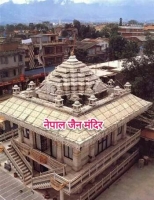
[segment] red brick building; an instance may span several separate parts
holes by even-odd
[[[138,26],[119,26],[119,30],[118,31],[121,35],[122,37],[127,38],[133,36],[144,36],[144,27]]]

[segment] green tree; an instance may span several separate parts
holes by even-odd
[[[125,50],[125,45],[127,44],[127,40],[124,38],[120,36],[112,36],[114,37],[110,37],[109,42],[109,51],[112,58],[110,59],[114,60],[121,59],[123,58],[123,54]]]
[[[44,24],[39,23],[34,26],[38,29],[36,30],[44,31],[48,31],[48,27]]]
[[[68,35],[68,34],[67,30],[64,29],[61,34],[63,38],[64,37],[67,37]]]
[[[5,29],[5,27],[1,25],[0,26],[0,32],[3,32]]]
[[[7,32],[13,32],[15,30],[15,26],[13,25],[7,24],[6,27]]]
[[[151,57],[153,57],[154,51],[154,41],[150,34],[147,34],[146,39],[147,39],[144,45],[144,49],[143,50],[144,54],[148,56],[149,57],[153,56]]]
[[[131,19],[133,20],[128,21],[128,24],[138,24],[138,21]]]
[[[130,60],[123,63],[124,70],[123,73],[127,82],[128,80],[132,85],[132,92],[136,95],[142,98],[149,99],[153,99],[154,97],[154,72],[153,68],[154,64],[154,58],[150,59],[146,56],[142,56],[144,57],[140,57],[132,58],[130,62]]]
[[[76,58],[80,61],[86,61],[87,53],[88,52],[82,49],[75,49],[75,50],[74,54],[75,52]]]
[[[80,21],[79,21],[75,19],[73,21],[73,25],[76,29],[77,27],[78,33],[80,30],[81,25]]]
[[[65,25],[65,29],[72,28],[74,26],[70,23],[68,24],[67,22]]]
[[[100,32],[101,36],[108,38],[118,35],[119,35],[118,30],[118,25],[113,23],[109,23],[111,24],[108,24],[103,28],[102,29]]]
[[[139,47],[137,43],[133,41],[127,41],[127,43],[125,45],[122,56],[125,58],[130,59],[133,57],[137,56],[137,55],[139,52]]]
[[[15,28],[15,29],[20,30],[28,30],[28,26],[24,24],[20,23],[16,25]]]
[[[109,42],[109,52],[112,58],[110,58],[114,60],[118,59],[121,59],[125,58],[130,59],[138,54],[139,50],[139,48],[136,42],[129,41],[119,35],[114,35],[116,36],[110,37]]]
[[[120,18],[119,25],[120,26],[122,26],[122,18]]]

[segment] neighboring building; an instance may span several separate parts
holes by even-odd
[[[105,25],[107,24],[101,24],[93,26],[95,27],[96,31],[100,31],[107,26]]]
[[[71,55],[68,60],[57,66],[55,70],[49,74],[39,87],[35,89],[35,84],[31,81],[28,89],[20,93],[19,86],[14,86],[13,90],[14,96],[0,104],[0,114],[10,121],[18,125],[19,136],[18,140],[12,140],[10,148],[4,150],[10,161],[14,166],[19,176],[26,183],[32,182],[32,189],[42,189],[55,190],[60,192],[60,200],[68,199],[67,194],[73,199],[87,200],[86,199],[92,200],[104,189],[109,185],[127,169],[131,166],[138,157],[139,150],[136,145],[140,139],[140,130],[127,126],[128,122],[148,109],[152,103],[137,97],[130,93],[131,87],[129,83],[125,84],[124,89],[118,87],[114,87],[111,82],[107,85],[102,82],[97,76],[92,73],[88,66],[77,60],[75,56]],[[70,127],[63,130],[59,129],[55,130],[54,127],[57,122],[63,123],[70,122]],[[92,118],[95,122],[104,123],[103,128],[97,129],[98,123],[94,124],[96,129],[87,129],[88,123],[90,126]],[[51,120],[47,129],[42,125],[46,118]],[[42,172],[37,177],[33,177],[34,171]],[[77,120],[77,124],[73,123],[72,119]],[[80,123],[86,123],[83,125],[80,128]],[[73,131],[74,124],[77,128]]]
[[[133,41],[138,43],[139,46],[144,46],[144,45],[146,41],[146,36],[131,36],[126,39],[128,40]]]
[[[62,26],[56,26],[54,27],[54,31],[59,37],[59,41],[63,41],[66,45],[65,52],[65,60],[68,59],[69,56],[71,51],[75,48],[76,48],[76,42],[78,38],[78,32],[77,28],[71,27],[67,28]]]
[[[2,117],[0,117],[0,142],[5,141],[18,135],[18,126],[15,124],[9,121]]]
[[[152,35],[153,37],[154,35],[154,25],[145,25],[144,28],[144,32],[145,34],[148,33]]]
[[[3,37],[3,42],[1,39],[0,46],[0,95],[6,94],[7,93],[11,94],[13,85],[17,83],[21,83],[23,81],[23,77],[25,69],[25,63],[24,59],[25,55],[23,50],[19,49],[18,44],[19,46],[19,41],[17,41],[14,39],[4,39]],[[22,84],[20,84],[20,85],[22,89]]]
[[[122,37],[126,38],[134,36],[144,36],[144,27],[140,26],[119,26],[119,30],[118,31],[121,35]]]
[[[96,58],[102,61],[105,61],[107,58],[107,51],[106,51],[109,46],[109,42],[108,39],[104,38],[91,39],[87,38],[81,41],[76,42],[76,48],[79,49],[83,50],[88,53],[87,54],[86,60],[88,61],[89,60],[95,62],[95,60]]]
[[[143,155],[146,155],[150,157],[154,158],[154,120],[142,130],[141,135],[142,140],[141,141],[142,147],[142,151]]]
[[[26,66],[27,69],[31,69],[39,67],[41,67],[41,65],[38,61],[38,57],[40,46],[42,49],[43,53],[42,55],[44,62],[45,67],[58,65],[59,64],[63,62],[64,58],[64,53],[66,44],[62,41],[61,42],[56,34],[39,34],[37,35],[31,36],[31,42],[26,43],[22,44],[22,48],[25,50],[26,54],[25,62]]]
[[[63,62],[64,56],[64,49],[65,43],[62,42],[58,40],[58,36],[55,34],[38,34],[40,35],[31,36],[32,42],[34,46],[34,62],[39,64],[38,61],[37,57],[39,53],[40,43],[42,46],[43,52],[43,56],[45,64],[45,66],[49,66],[53,65],[54,66]]]

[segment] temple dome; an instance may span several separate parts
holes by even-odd
[[[88,66],[80,61],[78,61],[75,55],[71,55],[68,60],[64,61],[63,63],[56,67],[54,71],[50,73],[49,74],[42,83],[40,87],[37,89],[36,93],[38,94],[39,98],[45,99],[50,101],[54,101],[55,96],[59,95],[64,96],[68,99],[73,99],[72,95],[76,94],[78,96],[84,96],[82,95],[89,97],[89,96],[101,93],[107,90],[107,88],[105,84],[92,72]]]

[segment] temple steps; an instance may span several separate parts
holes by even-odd
[[[6,155],[10,161],[11,163],[18,175],[22,180],[22,182],[23,180],[25,184],[27,184],[31,183],[31,177],[32,177],[31,173],[24,162],[23,161],[20,157],[17,152],[13,147],[9,147],[7,150],[7,151],[9,155],[9,157],[6,153]],[[17,167],[15,166],[14,162],[16,163]]]

